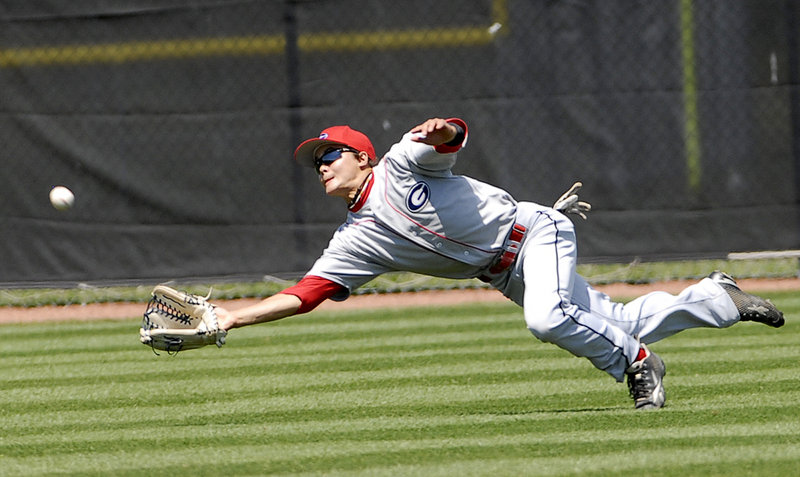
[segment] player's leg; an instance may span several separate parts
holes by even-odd
[[[526,322],[530,331],[539,339],[556,344],[575,355],[588,358],[597,368],[605,371],[621,382],[624,378],[626,370],[636,359],[641,346],[636,338],[610,321],[592,314],[573,303],[572,294],[577,276],[575,272],[577,252],[573,225],[565,216],[544,208],[530,225],[520,256],[524,284],[523,303]]]
[[[782,323],[782,314],[769,303],[757,297],[747,294],[728,284],[719,282],[714,274],[698,283],[690,286],[677,295],[661,292],[649,293],[624,305],[613,301],[605,294],[593,289],[580,277],[576,278],[573,300],[582,308],[597,316],[601,316],[631,334],[639,337],[642,342],[653,343],[686,329],[699,327],[724,328],[739,322],[741,317],[747,317],[747,307],[753,304],[762,305],[755,310],[763,308],[770,312],[768,316]],[[734,296],[741,297],[738,303],[734,300]],[[773,326],[780,326],[773,322],[769,322]],[[732,290],[726,290],[725,285]]]
[[[544,341],[552,342],[578,356],[587,357],[595,366],[621,381],[627,376],[630,393],[637,409],[659,408],[665,404],[665,393],[662,381],[665,371],[663,361],[627,332],[612,323],[577,306],[572,300],[577,281],[585,286],[585,282],[576,275],[576,247],[574,229],[571,222],[563,215],[545,207],[521,203],[518,209],[518,217],[529,229],[513,271],[502,289],[505,295],[523,306],[527,325],[533,334]],[[585,291],[578,285],[577,292]]]

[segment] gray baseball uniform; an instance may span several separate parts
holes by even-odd
[[[480,277],[523,308],[528,329],[539,339],[556,344],[576,355],[588,358],[595,366],[621,381],[640,348],[638,340],[649,344],[690,327],[727,327],[740,320],[737,308],[721,286],[707,278],[676,296],[661,292],[651,293],[625,305],[611,301],[608,296],[594,289],[576,273],[577,246],[573,224],[567,217],[552,208],[529,202],[518,203],[504,190],[452,172],[457,153],[439,153],[434,147],[413,141],[407,133],[375,167],[358,202],[307,275],[321,277],[343,286],[346,290],[334,299],[343,300],[353,290],[381,274],[390,271],[407,271],[442,277],[462,279]]]

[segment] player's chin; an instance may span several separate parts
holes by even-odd
[[[339,193],[340,191],[334,179],[331,179],[323,183],[323,186],[327,195],[331,196],[335,196],[340,195]]]

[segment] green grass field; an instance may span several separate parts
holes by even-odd
[[[778,330],[747,322],[725,330],[690,330],[651,346],[667,361],[667,407],[658,411],[634,411],[626,388],[582,360],[534,338],[525,328],[520,309],[510,304],[313,314],[231,332],[227,346],[157,356],[138,342],[138,320],[0,326],[0,401],[0,475],[221,475],[506,476],[533,475],[678,475],[796,475],[800,452],[800,295],[773,293],[772,298],[788,315],[788,325]]]

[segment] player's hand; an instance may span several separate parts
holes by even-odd
[[[227,309],[219,307],[215,307],[215,312],[217,316],[219,329],[220,328],[227,331],[235,326],[235,319]]]
[[[412,135],[413,141],[435,146],[447,143],[453,140],[458,133],[458,129],[453,125],[449,123],[444,119],[440,118],[432,118],[413,128],[409,131]]]
[[[582,182],[575,182],[570,189],[560,196],[553,206],[553,208],[565,214],[577,214],[585,220],[587,219],[586,213],[591,212],[591,206],[588,202],[580,201],[577,192],[582,186]]]

